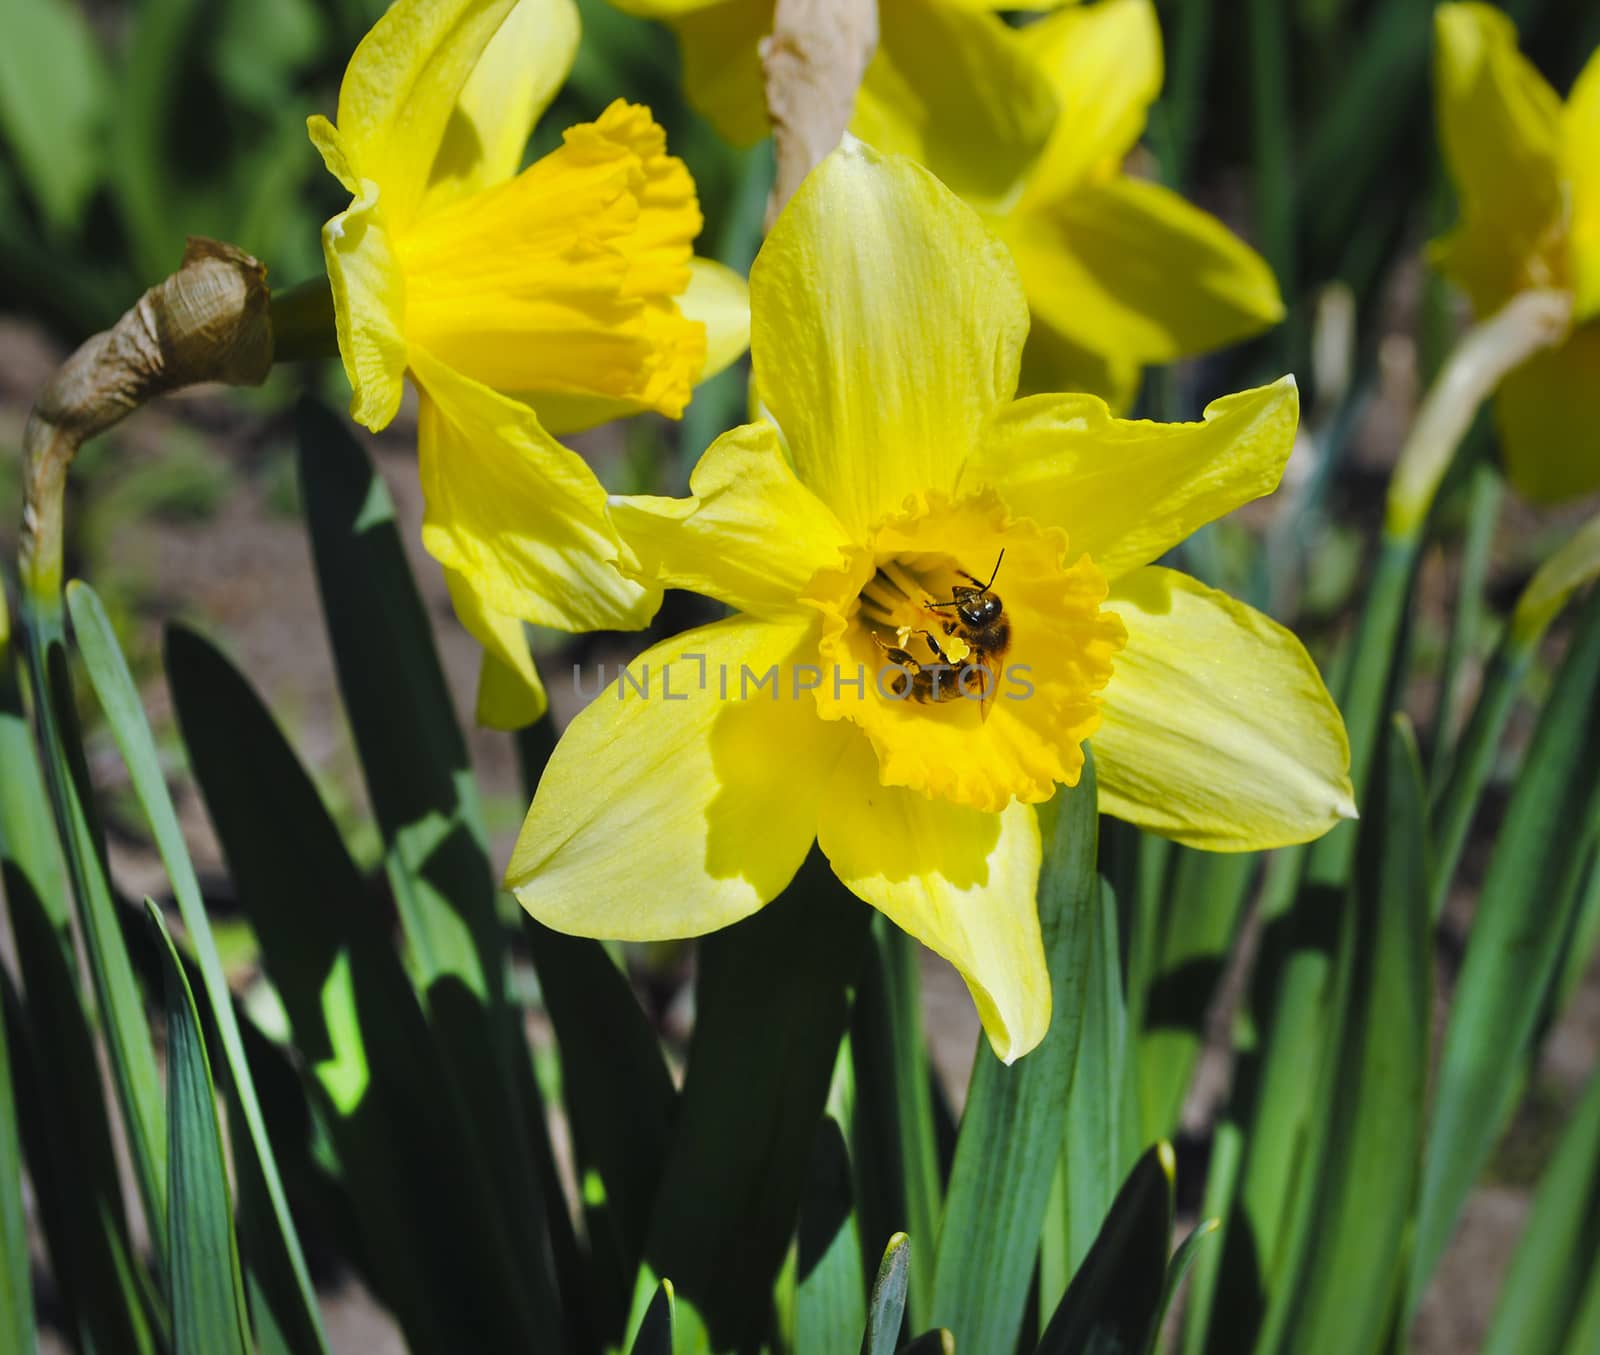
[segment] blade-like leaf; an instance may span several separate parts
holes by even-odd
[[[1059,1305],[1037,1348],[1037,1355],[1145,1355],[1161,1317],[1166,1279],[1173,1207],[1174,1160],[1171,1146],[1163,1141],[1150,1148],[1139,1160],[1118,1193],[1094,1243]]]
[[[860,971],[870,910],[840,884],[819,852],[814,851],[784,894],[752,917],[700,941],[696,1017],[673,1142],[663,1176],[646,1252],[651,1272],[672,1278],[678,1296],[699,1311],[718,1350],[755,1342],[766,1326],[771,1288],[793,1235],[810,1156],[849,1011],[848,988]]]
[[[1091,927],[1090,965],[1082,1030],[1061,1148],[1068,1230],[1066,1274],[1075,1273],[1101,1231],[1128,1159],[1127,1143],[1135,1129],[1128,1116],[1130,1092],[1126,1004],[1122,985],[1117,902],[1109,885],[1101,879],[1097,921]],[[1040,1295],[1048,1303],[1055,1295]]]
[[[831,1115],[822,1119],[812,1157],[808,1183],[802,1200],[797,1239],[795,1341],[796,1355],[829,1355],[850,1349],[866,1322],[862,1250],[852,1203],[850,1168],[842,1132]]]
[[[1524,1231],[1502,1289],[1481,1355],[1559,1355],[1563,1350],[1593,1349],[1568,1342],[1568,1330],[1577,1331],[1586,1289],[1596,1287],[1600,1271],[1600,1115],[1600,1072],[1596,1072],[1542,1175]]]
[[[36,1348],[28,1242],[22,1191],[22,1146],[16,1111],[8,1039],[4,1026],[0,1024],[0,1343],[21,1355]]]
[[[522,1288],[521,1259],[512,1254],[487,1166],[453,1096],[434,1036],[390,942],[389,923],[352,862],[309,777],[246,680],[204,639],[177,626],[167,631],[167,673],[189,757],[245,911],[319,1094],[356,1214],[371,1283],[400,1319],[413,1350],[448,1353],[459,1344],[459,1312],[469,1311],[486,1344],[497,1348],[526,1348],[539,1329]]]
[[[29,999],[49,1042],[35,1038],[29,1016],[6,968],[0,965],[0,994],[17,1093],[18,1126],[43,1232],[62,1306],[65,1328],[84,1349],[124,1350],[149,1355],[162,1346],[152,1321],[165,1322],[165,1314],[145,1312],[150,1286],[128,1238],[119,1183],[100,1091],[94,1044],[70,978],[63,984],[59,957],[46,931],[44,948],[26,941],[19,926],[18,956],[30,975]]]
[[[84,759],[58,603],[30,594],[23,596],[28,662],[40,746],[51,807],[71,884],[93,988],[135,1179],[149,1224],[156,1270],[165,1269],[166,1226],[165,1113],[161,1083],[143,1003],[111,893],[103,840]]]
[[[630,1349],[630,1355],[673,1355],[673,1318],[674,1296],[671,1281],[664,1280],[659,1284]]]
[[[1416,1303],[1447,1241],[1467,1192],[1491,1153],[1509,1107],[1509,1090],[1522,1076],[1532,1038],[1559,965],[1587,863],[1588,837],[1600,815],[1600,705],[1593,697],[1600,684],[1600,589],[1594,590],[1583,608],[1570,646],[1541,715],[1510,802],[1481,893],[1443,1045],[1427,1152],[1408,1309]]]
[[[1259,858],[1251,854],[1211,853],[1181,848],[1175,850],[1170,889],[1162,910],[1156,960],[1145,992],[1135,1065],[1139,1081],[1142,1135],[1149,1140],[1174,1132],[1206,1038],[1205,1023],[1258,871]]]
[[[169,1279],[175,1355],[245,1355],[251,1349],[230,1193],[213,1084],[194,998],[159,909],[147,899],[148,912],[164,943],[168,1056]]]
[[[1398,716],[1387,745],[1386,774],[1376,785],[1371,812],[1364,816],[1354,893],[1354,939],[1348,1005],[1339,1022],[1326,1117],[1319,1116],[1304,1154],[1310,1179],[1296,1187],[1315,1191],[1305,1234],[1284,1244],[1299,1260],[1299,1269],[1280,1271],[1269,1302],[1273,1311],[1287,1314],[1276,1349],[1316,1355],[1357,1355],[1382,1349],[1395,1319],[1405,1242],[1417,1192],[1429,1070],[1432,948],[1426,844],[1426,807],[1420,762],[1408,722]]]
[[[889,1355],[897,1349],[905,1312],[910,1263],[911,1243],[905,1234],[899,1233],[890,1238],[871,1290],[866,1324],[861,1345],[861,1355]]]
[[[1208,1219],[1194,1228],[1175,1251],[1169,1261],[1164,1283],[1160,1311],[1156,1324],[1156,1331],[1160,1329],[1170,1311],[1184,1280],[1205,1246],[1218,1232],[1220,1224],[1218,1219]]]
[[[561,1052],[563,1102],[571,1122],[579,1171],[597,1173],[603,1189],[607,1231],[616,1242],[619,1279],[629,1283],[641,1260],[661,1174],[671,1141],[678,1098],[655,1032],[623,974],[598,941],[558,934],[528,917],[524,925],[542,994]]]
[[[65,0],[13,0],[6,10],[6,41],[0,44],[0,126],[42,214],[56,231],[67,233],[79,225],[80,213],[104,171],[104,117],[109,86],[98,48],[79,8]]]
[[[488,1172],[529,1305],[552,1332],[562,1323],[562,1298],[554,1278],[558,1252],[572,1251],[566,1201],[545,1196],[557,1178],[537,1117],[529,1054],[518,1012],[505,999],[505,943],[495,910],[496,889],[475,781],[430,629],[397,526],[392,500],[369,457],[337,417],[308,400],[298,410],[299,473],[319,586],[341,694],[385,844],[385,864],[446,1072]],[[568,1302],[583,1298],[568,1285]]]
[[[922,1027],[918,945],[881,915],[872,920],[869,950],[857,991],[849,1036],[856,1096],[849,1132],[859,1226],[864,1243],[902,1231],[914,1237],[936,1239],[942,1204],[942,1178],[932,1072]],[[913,1250],[908,1299],[913,1325],[921,1325],[933,1294],[934,1246],[922,1244]]]
[[[1098,819],[1092,765],[1087,761],[1079,786],[1057,793],[1038,890],[1040,923],[1053,991],[1053,1017],[1047,1036],[1035,1050],[1009,1068],[1000,1063],[981,1036],[959,1133],[939,1237],[931,1320],[969,1348],[1000,1351],[1014,1348],[1022,1324],[1051,1183],[1067,1130],[1067,1103],[1076,1063],[1096,934]]]
[[[96,594],[88,585],[75,581],[67,587],[67,601],[83,662],[153,833],[202,975],[211,1018],[219,1039],[232,1093],[238,1100],[250,1133],[250,1144],[274,1207],[284,1252],[299,1281],[303,1321],[312,1332],[321,1333],[320,1313],[246,1060],[233,1003],[195,871],[184,840],[137,689],[110,622]]]

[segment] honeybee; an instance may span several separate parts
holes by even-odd
[[[999,667],[1009,648],[1011,638],[1010,621],[1005,614],[1001,597],[991,590],[1005,553],[1002,548],[988,581],[981,583],[965,571],[958,571],[971,585],[956,584],[950,600],[926,604],[932,610],[953,608],[956,616],[941,623],[945,634],[961,639],[972,653],[968,663],[982,675],[978,678],[982,715],[986,720],[999,680]],[[928,637],[934,652],[943,661],[942,650]]]
[[[988,581],[983,583],[964,571],[958,571],[971,585],[955,584],[951,600],[923,604],[931,610],[955,608],[955,618],[941,621],[943,635],[960,639],[968,652],[960,663],[950,660],[935,633],[925,629],[909,632],[924,639],[933,661],[919,660],[904,646],[910,637],[903,631],[899,646],[873,636],[891,664],[902,670],[893,680],[890,689],[896,697],[908,696],[922,703],[940,703],[960,697],[970,698],[976,693],[982,716],[986,720],[999,680],[998,666],[1010,644],[1010,625],[1000,597],[991,589],[1004,555],[1003,549]]]

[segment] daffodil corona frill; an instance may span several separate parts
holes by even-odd
[[[1097,397],[1053,394],[1013,400],[1029,314],[1013,261],[975,214],[920,166],[852,143],[822,162],[777,221],[751,273],[756,381],[774,418],[728,432],[700,460],[687,499],[615,498],[611,510],[639,578],[720,598],[739,613],[651,648],[572,722],[548,765],[508,869],[507,883],[536,918],[568,933],[643,939],[699,934],[748,916],[783,890],[815,840],[847,887],[954,963],[966,978],[995,1051],[1008,1061],[1036,1045],[1048,1027],[1051,1005],[1034,895],[1042,850],[1034,806],[1080,777],[1085,739],[1093,744],[1102,808],[1189,844],[1234,851],[1309,840],[1352,812],[1345,730],[1308,655],[1289,632],[1234,600],[1151,562],[1202,524],[1275,487],[1295,435],[1298,396],[1291,380],[1217,401],[1197,425],[1118,421]]]
[[[319,115],[308,120],[312,140],[354,201],[323,228],[342,361],[353,389],[352,417],[376,430],[394,418],[408,373],[419,393],[419,464],[425,498],[424,545],[443,564],[458,615],[486,649],[478,712],[487,723],[517,726],[542,712],[545,698],[523,636],[523,621],[570,630],[638,627],[654,613],[660,591],[621,578],[602,488],[588,467],[551,435],[642,410],[681,415],[695,381],[735,359],[748,342],[748,309],[743,283],[728,271],[691,256],[701,219],[692,180],[646,109],[617,101],[592,122],[566,130],[561,147],[518,172],[533,125],[563,82],[575,55],[579,21],[569,0],[398,0],[358,46],[341,83],[336,126]]]
[[[1020,379],[1025,390],[1093,390],[1120,409],[1132,402],[1143,367],[1202,353],[1256,334],[1283,318],[1276,279],[1263,259],[1212,216],[1161,185],[1122,172],[1163,82],[1162,42],[1153,0],[1113,0],[1068,7],[1016,31],[988,10],[1053,6],[984,4],[982,0],[878,0],[879,44],[858,96],[850,130],[870,144],[917,159],[979,211],[1014,253],[1033,316]],[[774,0],[614,0],[622,9],[669,22],[680,38],[688,96],[735,144],[751,143],[768,132],[758,45],[772,27]]]
[[[1539,501],[1559,501],[1600,489],[1600,161],[1600,51],[1590,57],[1565,103],[1518,50],[1516,30],[1508,16],[1488,4],[1445,4],[1436,11],[1436,100],[1443,151],[1460,198],[1461,224],[1433,248],[1439,267],[1464,288],[1480,316],[1494,312],[1519,291],[1532,288],[1571,291],[1574,329],[1563,344],[1530,359],[1502,382],[1495,402],[1507,477],[1522,494]]]

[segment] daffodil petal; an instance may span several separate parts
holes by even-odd
[[[1035,312],[1023,356],[1018,394],[1026,395],[1065,391],[1088,393],[1104,399],[1114,414],[1127,413],[1139,394],[1144,368],[1136,359],[1084,347],[1050,325],[1044,314]]]
[[[842,145],[812,172],[777,220],[752,269],[752,353],[758,389],[784,433],[801,478],[830,506],[849,530],[864,529],[919,491],[951,491],[986,415],[1012,395],[1027,327],[1026,304],[1010,253],[984,229],[976,214],[922,167],[858,143]]]
[[[724,370],[749,349],[751,324],[748,283],[739,273],[711,259],[696,257],[691,262],[691,275],[688,287],[679,299],[679,306],[685,318],[704,325],[706,336],[706,359],[697,381],[704,381]]]
[[[1036,1046],[1050,1027],[1052,996],[1038,921],[1036,892],[1041,859],[1040,834],[1033,806],[1015,802],[997,815],[878,784],[876,762],[865,740],[857,736],[845,750],[821,807],[817,841],[845,886],[955,966],[967,983],[995,1055],[1008,1064]]]
[[[1044,146],[1056,122],[1057,104],[1049,81],[1016,32],[991,13],[961,9],[939,0],[882,0],[878,7],[879,42],[858,94],[850,130],[881,151],[909,155],[965,199],[999,203],[1007,198]]]
[[[707,4],[700,0],[678,3],[673,0],[625,0],[617,6],[634,14],[666,19],[679,40],[683,87],[690,104],[713,125],[719,135],[735,146],[752,146],[770,132],[759,44],[772,30],[773,0],[736,0]]]
[[[1600,487],[1600,422],[1595,413],[1596,390],[1600,390],[1600,321],[1592,321],[1574,331],[1560,347],[1534,356],[1503,379],[1496,398],[1496,413],[1507,477],[1522,496],[1538,502],[1556,503],[1581,496]]]
[[[325,223],[320,234],[334,305],[336,334],[342,362],[352,389],[351,418],[372,430],[382,429],[396,416],[403,394],[408,347],[404,334],[405,282],[380,205],[378,186],[369,180],[357,182],[351,206]],[[334,173],[349,172],[337,132],[323,119],[312,120],[312,136]]]
[[[1590,57],[1573,88],[1564,110],[1563,144],[1565,173],[1572,192],[1569,244],[1575,289],[1575,318],[1580,322],[1600,315],[1600,48]]]
[[[818,803],[847,734],[816,719],[811,692],[794,693],[790,675],[810,645],[813,626],[734,617],[657,644],[628,667],[648,694],[622,680],[600,693],[567,728],[547,766],[508,867],[506,884],[535,918],[562,932],[606,938],[663,939],[697,935],[738,921],[771,900],[789,883],[815,838]],[[775,668],[777,693],[750,683]]]
[[[1496,309],[1511,293],[1530,285],[1558,285],[1558,279],[1538,275],[1548,264],[1548,249],[1565,211],[1561,178],[1561,107],[1557,95],[1518,50],[1515,26],[1506,14],[1487,3],[1442,4],[1435,12],[1437,121],[1445,158],[1460,197],[1462,224],[1436,248],[1442,268],[1466,288],[1481,313]]]
[[[488,608],[522,620],[573,631],[644,626],[658,607],[661,593],[624,578],[614,566],[621,550],[605,512],[605,492],[586,463],[547,434],[529,407],[503,397],[418,351],[412,358],[421,395],[418,438],[420,475],[425,498],[423,544],[442,564],[465,575]]]
[[[1064,9],[1022,29],[1022,36],[1039,66],[1052,83],[1061,109],[1055,130],[1030,179],[1025,201],[1060,197],[1092,176],[1113,173],[1142,134],[1148,107],[1159,94],[1163,77],[1161,36],[1154,6],[1149,0],[1110,0],[1090,6]]]
[[[1213,217],[1159,184],[1121,176],[1082,186],[1062,198],[1021,208],[997,226],[1014,252],[1034,312],[1050,326],[1086,348],[1154,364],[1205,352],[1254,334],[1282,319],[1284,312],[1275,277],[1263,258]]]
[[[964,483],[993,485],[1015,512],[1066,530],[1072,555],[1085,551],[1111,580],[1152,561],[1203,525],[1276,488],[1293,446],[1298,418],[1298,392],[1292,376],[1275,383],[1218,399],[1205,408],[1202,422],[1175,424],[1113,418],[1104,402],[1090,395],[1039,395],[1002,409],[989,423]]]
[[[489,607],[464,574],[446,568],[443,573],[455,612],[465,628],[484,649],[477,694],[477,721],[482,726],[505,730],[519,729],[539,719],[548,707],[547,695],[528,646],[523,622]]]
[[[356,47],[341,83],[336,121],[350,161],[362,177],[381,185],[384,211],[393,229],[404,229],[423,198],[437,156],[467,80],[517,0],[396,0]]]
[[[419,214],[424,214],[468,194],[507,180],[517,173],[536,122],[558,92],[573,64],[579,41],[579,18],[574,0],[519,0],[473,66],[443,133],[443,140],[432,166]]]
[[[1091,739],[1102,810],[1188,845],[1216,851],[1258,850],[1311,840],[1355,813],[1345,726],[1313,663],[1296,636],[1257,611],[1176,571],[1150,566],[1116,583],[1105,606],[1122,618],[1129,636],[1102,697],[1103,722]]]
[[[817,570],[838,567],[847,536],[830,510],[800,482],[785,457],[773,425],[761,421],[726,432],[708,449],[691,475],[689,499],[646,496],[614,497],[609,506],[617,532],[636,559],[638,576],[661,586],[696,591],[758,616],[813,615],[815,610],[797,599]]]

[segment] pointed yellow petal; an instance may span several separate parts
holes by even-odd
[[[697,383],[716,375],[741,357],[749,349],[751,324],[748,282],[735,271],[711,259],[696,257],[691,260],[691,274],[688,287],[679,300],[680,309],[687,320],[704,325],[706,354],[703,367],[695,379]]]
[[[693,590],[759,616],[814,615],[814,609],[799,600],[805,585],[819,569],[836,568],[848,537],[832,513],[800,482],[782,452],[774,426],[763,422],[739,427],[721,436],[706,452],[690,477],[691,498],[617,497],[610,501],[611,518],[621,539],[637,559],[638,576],[658,586]]]
[[[792,878],[815,838],[818,803],[846,733],[817,719],[810,691],[793,692],[793,666],[815,652],[810,627],[736,617],[685,633],[653,647],[629,666],[635,683],[620,682],[602,691],[565,731],[541,780],[506,874],[506,884],[535,918],[558,930],[578,935],[641,940],[693,936],[738,921],[774,898]],[[752,683],[776,665],[776,685],[756,690]]]
[[[765,0],[733,0],[684,13],[672,22],[680,43],[683,85],[690,102],[733,146],[751,146],[770,132],[759,43],[772,29],[773,5]]]
[[[489,608],[464,574],[447,568],[443,571],[454,609],[464,627],[484,649],[477,696],[477,722],[491,729],[514,730],[532,723],[544,714],[548,706],[547,695],[528,646],[522,621]]]
[[[1596,393],[1600,388],[1600,323],[1592,322],[1574,331],[1561,347],[1538,354],[1502,380],[1496,399],[1496,413],[1507,477],[1520,494],[1539,503],[1559,503],[1600,489],[1600,419],[1596,415]]]
[[[1113,172],[1142,134],[1147,109],[1160,92],[1163,77],[1161,37],[1153,3],[1148,0],[1109,0],[1100,4],[1062,10],[1021,30],[1034,56],[1054,87],[1061,110],[1056,128],[1029,181],[1026,200],[1058,198],[1091,177]]]
[[[1443,4],[1435,11],[1437,119],[1445,158],[1461,201],[1461,225],[1435,248],[1442,268],[1466,289],[1481,313],[1495,309],[1513,292],[1529,286],[1562,285],[1554,271],[1566,268],[1556,249],[1565,209],[1561,181],[1561,111],[1559,98],[1517,48],[1516,28],[1503,12],[1485,3]]]
[[[850,131],[881,151],[907,155],[927,167],[947,186],[970,201],[1000,202],[1008,196],[1042,149],[1056,122],[1057,104],[1048,79],[1017,33],[992,14],[958,9],[943,0],[882,0],[879,6],[879,43],[858,95]]]
[[[1113,412],[1120,415],[1129,411],[1140,391],[1143,369],[1138,360],[1085,348],[1052,326],[1043,314],[1035,311],[1023,356],[1018,393],[1025,395],[1070,391],[1092,394],[1105,400]]]
[[[1572,193],[1569,245],[1575,290],[1575,318],[1580,322],[1600,315],[1600,48],[1590,57],[1573,88],[1565,109],[1563,133],[1564,168]]]
[[[1038,201],[997,222],[997,230],[1012,248],[1034,312],[1049,326],[1085,348],[1143,364],[1163,363],[1209,351],[1247,337],[1281,320],[1284,312],[1274,275],[1263,259],[1217,220],[1160,185],[1119,175],[1050,201]]]
[[[1102,810],[1185,844],[1217,851],[1259,850],[1318,838],[1342,818],[1355,817],[1345,726],[1309,656],[1293,634],[1257,611],[1176,571],[1148,566],[1115,584],[1106,605],[1123,619],[1129,636],[1102,697],[1103,721],[1092,740]]]
[[[955,966],[966,981],[995,1055],[1008,1064],[1036,1046],[1049,1028],[1052,998],[1038,921],[1036,895],[1042,848],[1034,808],[1015,802],[998,815],[878,784],[875,760],[864,740],[857,737],[845,751],[821,808],[817,840],[839,878],[852,891]]]
[[[413,353],[413,369],[419,385],[419,467],[425,502],[423,544],[442,564],[465,575],[488,608],[534,623],[569,630],[636,628],[647,623],[659,604],[661,594],[624,578],[614,567],[620,548],[605,512],[605,493],[587,464],[545,432],[530,409],[482,387],[420,351]]]
[[[680,49],[682,84],[690,104],[713,125],[718,134],[735,146],[750,146],[761,140],[770,130],[759,50],[760,41],[772,31],[774,0],[615,0],[615,7],[635,16],[666,21],[677,34]]]
[[[986,415],[1012,395],[1027,325],[1026,302],[1007,249],[986,232],[976,214],[920,166],[854,142],[832,153],[813,171],[777,220],[752,269],[752,350],[756,383],[788,441],[799,475],[853,532],[865,528],[917,491],[952,489]]]
[[[419,211],[419,216],[457,199],[509,179],[519,170],[533,127],[565,81],[580,41],[578,12],[573,0],[519,0],[472,68],[445,129]]]
[[[1292,449],[1298,420],[1298,392],[1292,376],[1273,384],[1221,398],[1207,407],[1200,423],[1170,424],[1112,418],[1104,403],[1093,396],[1039,395],[1002,409],[987,426],[978,455],[968,469],[964,485],[993,484],[1015,512],[1067,531],[1071,555],[1086,551],[1106,576],[1112,580],[1157,558],[1205,524],[1275,489]]]
[[[616,101],[594,122],[567,129],[563,145],[505,184],[463,199],[415,224],[398,242],[407,279],[406,332],[412,344],[487,386],[536,401],[540,395],[598,397],[678,416],[688,401],[694,379],[705,363],[705,328],[683,316],[675,299],[690,283],[691,242],[702,224],[692,182],[682,161],[666,154],[665,135],[645,108]]]
[[[406,301],[405,283],[374,182],[355,179],[341,134],[321,116],[308,119],[308,131],[328,167],[356,196],[348,209],[326,222],[320,234],[334,303],[336,332],[342,362],[352,389],[351,415],[358,423],[377,431],[392,421],[402,398],[408,346],[403,331]]]
[[[424,194],[436,158],[463,89],[476,65],[517,0],[397,0],[361,41],[347,66],[339,93],[337,123],[349,160],[360,176],[380,186],[385,217],[396,231],[409,224]]]

